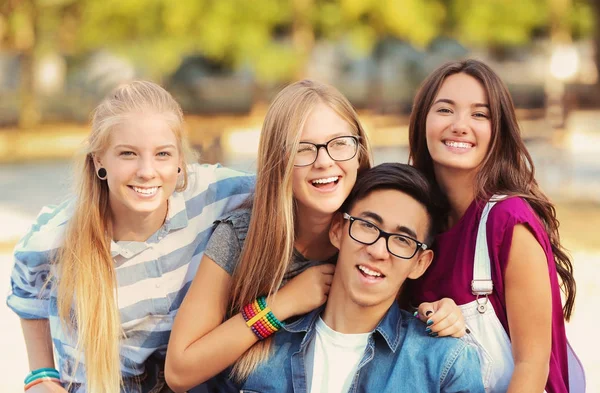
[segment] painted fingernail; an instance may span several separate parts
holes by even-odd
[[[426,312],[425,315],[428,316],[432,314],[434,312],[430,310]]]
[[[428,320],[427,322],[427,326],[430,326],[434,324],[434,321],[432,320]]]
[[[438,337],[438,333],[434,332],[428,334],[432,337]]]
[[[413,316],[418,318],[418,311],[415,311],[413,314]]]
[[[428,327],[425,329],[426,333],[431,333],[432,332],[431,328]]]
[[[469,334],[472,332],[467,328],[466,329],[466,333]]]

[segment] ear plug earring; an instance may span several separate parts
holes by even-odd
[[[97,174],[98,178],[102,180],[106,180],[107,174],[107,172],[105,168],[99,168],[97,172]]]

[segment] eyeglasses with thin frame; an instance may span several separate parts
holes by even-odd
[[[386,240],[387,251],[391,254],[399,258],[406,259],[411,259],[420,250],[426,250],[429,246],[415,239],[405,235],[390,233],[384,231],[372,223],[366,220],[352,216],[344,212],[343,218],[349,221],[349,234],[352,239],[362,244],[371,245],[375,243],[382,237]]]
[[[299,167],[307,166],[312,164],[316,161],[320,149],[324,148],[331,159],[335,161],[346,161],[355,157],[358,150],[359,138],[356,136],[339,136],[328,141],[324,144],[316,144],[309,142],[300,142],[294,160],[294,166]]]

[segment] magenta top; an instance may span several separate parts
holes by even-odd
[[[547,258],[552,294],[552,346],[548,381],[546,387],[547,393],[568,393],[568,372],[567,345],[558,276],[549,239],[540,220],[526,201],[522,198],[512,197],[499,202],[492,208],[487,221],[487,239],[491,263],[492,279],[494,286],[494,291],[489,298],[502,325],[510,338],[504,295],[504,275],[511,245],[514,225],[525,224],[543,248]],[[477,231],[481,215],[485,204],[473,201],[462,218],[449,230],[437,236],[434,247],[435,255],[434,261],[422,277],[409,284],[413,304],[418,304],[424,301],[431,302],[446,297],[452,298],[459,306],[476,300],[471,291]]]

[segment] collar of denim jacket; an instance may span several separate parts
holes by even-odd
[[[390,307],[375,329],[374,331],[381,335],[392,352],[396,352],[401,340],[402,325],[403,319],[407,318],[400,309],[396,301]],[[322,306],[317,309],[291,322],[284,325],[284,329],[291,333],[312,333],[317,320],[324,310],[325,306]],[[313,334],[307,334],[307,338]]]
[[[406,312],[402,312],[397,302],[394,301],[376,328],[375,331],[379,333],[384,339],[391,351],[395,353],[400,343],[402,335],[403,319],[409,314]]]
[[[306,314],[291,322],[286,322],[283,328],[287,331],[293,333],[307,332],[312,331],[317,320],[324,310],[325,306],[324,305]]]

